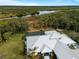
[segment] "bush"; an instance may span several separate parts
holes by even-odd
[[[75,49],[75,47],[72,43],[69,47],[71,49]]]

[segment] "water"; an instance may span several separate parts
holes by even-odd
[[[45,10],[43,11],[38,11],[39,13],[39,15],[52,13],[57,12],[59,12],[55,10],[49,11]],[[16,16],[12,17],[7,18],[9,17],[5,18],[0,18],[0,20],[10,19],[15,18],[19,18]],[[32,15],[26,15],[26,17],[30,17]],[[24,15],[23,17],[25,17]],[[37,16],[37,15],[36,14],[36,16]]]
[[[39,11],[39,15],[46,14],[57,12],[58,11]]]

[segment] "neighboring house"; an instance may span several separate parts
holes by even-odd
[[[44,56],[45,59],[49,57],[51,54],[51,52],[55,52],[54,53],[57,59],[79,59],[79,55],[73,52],[72,50],[74,50],[75,52],[76,48],[76,42],[74,41],[66,35],[62,33],[55,31],[47,31],[43,32],[45,31],[42,31],[38,32],[28,32],[26,38],[25,44],[26,44],[27,53],[28,55],[32,53],[33,51],[35,55],[39,55],[37,54],[39,53],[43,54],[41,55]]]

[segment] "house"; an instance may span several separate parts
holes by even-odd
[[[34,53],[35,56],[39,54],[40,53],[41,53],[44,59],[47,59],[45,58],[50,59],[52,59],[50,57],[52,54],[52,52],[55,57],[55,59],[79,59],[79,55],[77,54],[73,54],[75,53],[71,50],[75,50],[76,48],[76,42],[74,41],[69,37],[65,34],[55,31],[44,31],[46,32],[42,31],[38,31],[40,32],[33,32],[27,33],[25,44],[26,44],[27,53],[28,55],[32,53]],[[72,44],[74,49],[70,48],[70,47]]]

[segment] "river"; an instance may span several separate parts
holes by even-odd
[[[59,11],[51,10],[53,11],[49,11],[45,10],[47,11],[39,11],[39,15],[46,14],[57,12]]]
[[[50,11],[45,10],[43,11],[38,11],[39,13],[39,15],[52,13],[57,12],[59,12],[54,10]],[[13,18],[19,18],[16,16],[14,17],[10,17],[4,18],[0,18],[0,20],[12,19]],[[29,17],[31,15],[26,15],[28,16],[22,16],[25,17]],[[36,14],[36,16],[37,16],[37,15]]]

